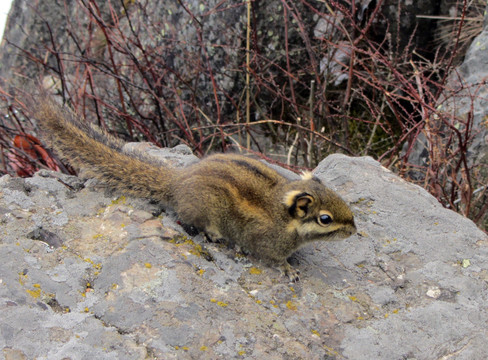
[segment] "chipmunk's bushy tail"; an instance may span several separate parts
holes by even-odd
[[[55,103],[53,99],[47,97],[36,103],[35,115],[47,141],[50,140],[55,150],[73,165],[85,169],[88,176],[96,178],[113,188],[135,196],[154,199],[165,206],[173,206],[172,196],[173,188],[178,171],[150,161],[143,156],[131,155],[122,151],[123,142],[96,127],[84,125],[71,110]]]

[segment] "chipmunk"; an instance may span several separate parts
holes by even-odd
[[[320,180],[309,173],[304,173],[299,180],[289,180],[260,161],[246,156],[233,154],[218,154],[209,156],[198,162],[183,168],[171,168],[138,153],[127,153],[122,150],[124,142],[104,132],[99,128],[83,124],[72,111],[55,103],[52,99],[46,98],[37,104],[36,117],[46,138],[50,138],[55,149],[74,166],[86,168],[88,176],[97,178],[112,188],[131,195],[156,200],[164,207],[174,209],[182,222],[204,232],[213,240],[224,239],[240,247],[270,265],[276,266],[292,280],[298,280],[298,274],[287,261],[288,257],[306,243],[318,240],[326,241],[347,238],[356,232],[353,214],[347,204],[333,191],[322,184]]]

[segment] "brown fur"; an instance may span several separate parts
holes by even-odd
[[[55,149],[76,166],[87,169],[89,175],[101,180],[111,187],[128,194],[156,200],[164,206],[173,208],[183,222],[204,231],[214,239],[223,238],[242,247],[255,256],[279,267],[292,278],[296,276],[286,259],[301,246],[309,241],[343,239],[356,233],[353,215],[346,203],[335,193],[310,174],[293,181],[284,177],[260,161],[245,156],[224,154],[213,155],[185,168],[169,168],[142,155],[122,152],[122,142],[97,128],[83,125],[71,111],[56,104],[48,98],[38,104],[36,116],[47,137],[51,139]],[[320,217],[328,221],[330,216],[330,223],[321,224]]]

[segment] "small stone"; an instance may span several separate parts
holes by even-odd
[[[136,210],[134,211],[129,213],[131,220],[132,220],[138,223],[144,223],[144,222],[153,218],[155,217],[150,213],[146,211],[142,210]]]
[[[426,295],[431,298],[438,299],[440,296],[442,292],[440,288],[436,286],[432,287],[431,287],[427,290]]]

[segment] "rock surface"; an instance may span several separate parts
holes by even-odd
[[[301,282],[291,284],[275,270],[236,253],[222,245],[205,242],[201,235],[191,238],[185,234],[171,214],[161,213],[155,204],[109,193],[94,182],[43,171],[28,179],[0,177],[0,359],[351,359],[485,359],[488,329],[488,237],[469,220],[442,207],[425,190],[402,180],[370,158],[351,158],[335,154],[327,158],[315,169],[315,174],[350,202],[356,215],[359,234],[342,242],[310,244],[292,257],[292,262],[301,272]],[[182,150],[178,161],[194,161],[192,156]]]

